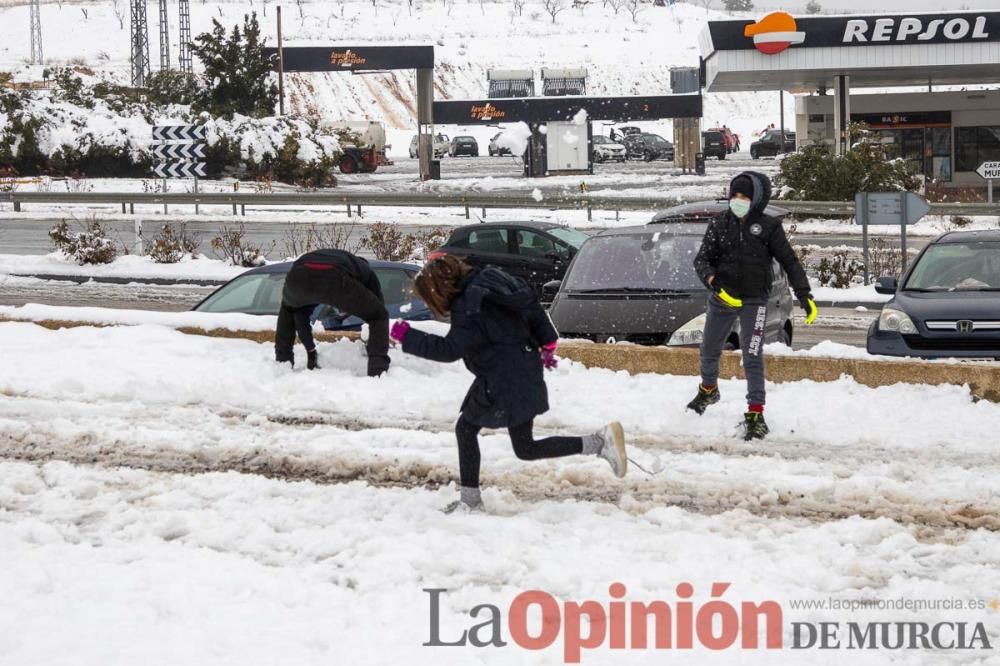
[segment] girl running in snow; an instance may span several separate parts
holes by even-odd
[[[533,437],[533,419],[550,408],[542,368],[553,369],[558,365],[555,356],[558,334],[529,285],[496,268],[472,269],[459,258],[448,255],[430,261],[416,278],[415,290],[437,317],[450,316],[451,328],[446,338],[411,329],[406,321],[396,321],[389,335],[409,354],[439,362],[452,362],[462,359],[475,378],[463,402],[456,426],[461,484],[461,501],[450,504],[445,510],[482,510],[479,483],[480,453],[477,436],[482,428],[507,428],[516,456],[525,461],[581,454],[597,455],[608,461],[618,478],[626,475],[627,463],[622,425],[615,421],[597,433],[581,437],[552,437],[536,441]]]

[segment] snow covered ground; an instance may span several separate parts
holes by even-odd
[[[733,437],[742,409],[742,384],[723,381],[724,402],[702,419],[683,409],[694,379],[588,370],[567,362],[548,376],[553,410],[538,420],[539,432],[590,432],[614,417],[625,422],[633,458],[656,476],[635,469],[620,482],[597,460],[578,458],[529,464],[516,460],[503,434],[486,435],[483,442],[487,515],[443,517],[437,510],[454,496],[456,468],[452,422],[470,376],[460,365],[437,365],[393,353],[393,370],[379,381],[366,379],[360,343],[321,344],[321,372],[276,368],[266,344],[185,336],[160,326],[48,331],[27,323],[0,323],[0,452],[0,589],[4,589],[0,659],[5,664],[60,664],[72,651],[74,663],[549,664],[563,660],[562,641],[543,651],[428,647],[431,617],[427,588],[441,588],[441,638],[450,641],[477,622],[468,615],[477,604],[508,605],[522,590],[543,589],[562,601],[596,600],[607,606],[609,584],[622,582],[629,600],[678,602],[675,586],[688,581],[703,606],[714,582],[732,582],[725,602],[776,600],[783,608],[784,651],[584,651],[583,663],[785,663],[805,657],[808,663],[928,663],[929,653],[893,651],[839,653],[788,651],[794,621],[981,621],[992,639],[1000,633],[1000,614],[991,610],[819,611],[792,608],[796,600],[929,598],[993,601],[1000,586],[998,465],[992,440],[1000,425],[1000,405],[973,401],[963,388],[907,386],[868,389],[848,380],[770,386],[769,417],[774,435],[762,444],[747,444]],[[934,653],[934,663],[992,663],[992,651]]]

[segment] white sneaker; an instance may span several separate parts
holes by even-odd
[[[609,424],[601,431],[595,434],[601,439],[603,443],[598,456],[608,461],[614,473],[618,478],[622,478],[626,475],[628,462],[625,447],[624,431],[622,425],[617,421]]]
[[[460,500],[457,500],[449,504],[440,511],[445,514],[463,514],[484,513],[486,512],[484,504],[481,501],[475,504],[469,504]]]

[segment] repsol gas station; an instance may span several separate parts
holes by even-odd
[[[1000,160],[1000,90],[987,88],[1000,82],[1000,12],[968,12],[797,17],[776,11],[755,22],[731,20],[709,22],[700,38],[704,83],[707,92],[727,92],[780,90],[797,94],[795,123],[797,147],[826,142],[839,154],[848,146],[848,122],[863,122],[880,134],[888,155],[912,161],[919,172],[947,187],[986,187],[975,171],[984,162]],[[854,93],[858,89],[869,89],[869,94]]]

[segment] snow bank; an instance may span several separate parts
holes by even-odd
[[[79,265],[73,260],[58,252],[45,255],[22,255],[0,254],[0,274],[14,274],[27,275],[38,274],[97,277],[207,280],[228,281],[249,269],[232,266],[222,261],[202,257],[195,259],[187,257],[175,264],[158,264],[147,256],[124,255],[109,264],[89,265]]]

